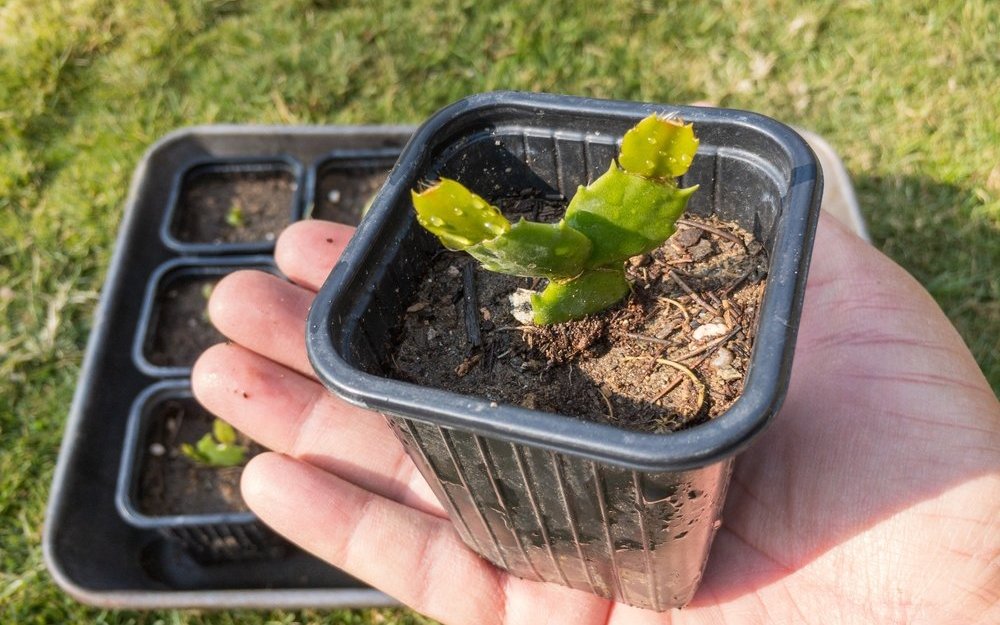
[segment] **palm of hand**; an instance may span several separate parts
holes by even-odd
[[[276,259],[297,287],[260,273],[245,272],[229,277],[216,288],[209,308],[214,322],[236,345],[215,346],[198,361],[193,378],[196,395],[212,410],[277,453],[256,457],[244,472],[244,493],[249,505],[268,523],[308,550],[446,623],[518,623],[885,622],[994,622],[1000,614],[1000,405],[959,337],[929,296],[902,270],[826,217],[818,234],[791,384],[784,407],[769,429],[738,459],[724,517],[703,582],[694,602],[682,611],[659,614],[605,601],[585,593],[509,577],[465,549],[431,493],[381,418],[341,403],[314,381],[304,352],[304,313],[351,232],[343,227],[316,221],[295,226],[280,239]]]

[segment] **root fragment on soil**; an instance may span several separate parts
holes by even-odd
[[[680,355],[672,356],[673,360],[681,361],[686,360],[706,352],[710,353],[733,337],[742,327],[739,324],[726,334],[710,342],[703,346]]]
[[[676,272],[676,271],[670,270],[668,274],[672,280],[676,283],[698,304],[714,316],[720,316],[718,309],[708,303],[702,298],[685,282],[680,277]]]
[[[685,219],[678,219],[676,223],[690,227],[698,228],[700,230],[714,234],[738,244],[745,249],[745,245],[743,241],[733,234],[720,229],[715,228],[706,224],[695,222]]]
[[[690,315],[687,309],[683,304],[676,300],[662,296],[657,298],[659,301],[667,303],[674,306],[680,310],[683,315],[685,320],[688,321],[690,320]]]
[[[697,390],[698,395],[696,407],[691,416],[692,418],[700,412],[704,404],[706,392],[705,386],[691,369],[684,365],[666,358],[653,358],[656,363],[670,367],[680,372],[691,380]],[[666,390],[661,392],[653,401],[657,401],[676,386],[676,384],[668,383]],[[625,357],[624,360],[643,359],[649,357]]]
[[[614,413],[611,401],[605,393],[600,389],[597,391],[604,401],[607,407],[608,411],[608,417],[609,421],[613,421],[614,417]]]

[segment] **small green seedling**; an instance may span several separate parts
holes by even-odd
[[[540,325],[564,322],[604,310],[622,299],[630,291],[623,264],[627,259],[650,251],[661,245],[676,229],[675,224],[697,186],[680,189],[675,179],[688,170],[699,145],[692,126],[679,120],[651,114],[626,133],[618,159],[612,162],[607,172],[586,187],[579,187],[559,223],[540,223],[522,220],[512,225],[497,208],[456,181],[443,178],[423,191],[411,193],[419,224],[438,237],[447,249],[465,251],[480,261],[485,269],[511,275],[549,279],[542,293],[528,292],[528,297],[512,297],[516,315]],[[517,315],[520,304],[529,308],[526,315]]]
[[[242,228],[245,224],[245,215],[241,206],[238,202],[234,202],[229,209],[225,217],[225,220],[227,224],[235,228]]]
[[[237,443],[237,434],[233,427],[219,419],[214,419],[211,433],[207,433],[193,446],[187,443],[181,445],[180,450],[184,455],[198,463],[214,467],[228,467],[240,465],[246,460],[247,448]]]

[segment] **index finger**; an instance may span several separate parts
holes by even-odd
[[[346,225],[318,220],[307,220],[294,223],[284,230],[277,242],[275,250],[275,260],[280,270],[293,282],[312,291],[317,291],[324,282],[352,236],[355,229]]]

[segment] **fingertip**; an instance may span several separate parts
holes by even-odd
[[[280,454],[268,451],[257,455],[250,459],[243,469],[240,483],[242,496],[246,504],[256,512],[258,508],[264,507],[270,496],[269,480],[278,462],[284,457]]]
[[[210,320],[219,331],[228,336],[226,329],[234,318],[239,319],[246,308],[246,294],[261,282],[262,277],[273,277],[272,275],[259,270],[245,269],[228,274],[218,281],[213,289],[206,309]]]
[[[222,384],[222,363],[228,360],[232,345],[221,343],[212,346],[205,350],[194,363],[191,373],[192,392],[197,400],[206,406],[213,390]]]
[[[295,255],[305,242],[309,241],[315,237],[315,232],[318,228],[322,228],[322,224],[327,223],[317,220],[309,219],[292,223],[281,232],[276,242],[274,256],[279,268],[288,263]]]
[[[280,270],[294,282],[314,290],[318,290],[343,251],[355,231],[353,227],[337,223],[318,220],[307,220],[297,222],[286,228],[277,241],[275,252],[275,260]]]
[[[329,477],[319,469],[278,452],[267,451],[251,458],[242,471],[240,487],[244,502],[265,522],[271,521],[287,524],[289,516],[289,505],[297,505],[304,501],[309,501],[325,494]]]

